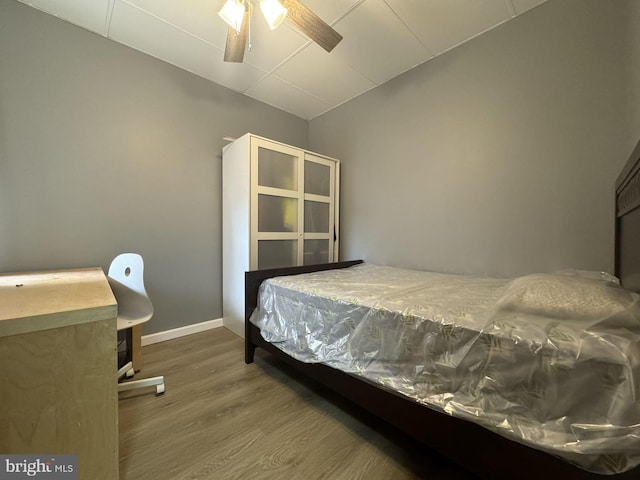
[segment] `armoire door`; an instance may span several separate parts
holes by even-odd
[[[250,269],[260,269],[295,266],[300,264],[302,245],[302,230],[304,210],[303,201],[303,154],[300,150],[258,138],[251,138],[251,145],[251,240]]]
[[[336,162],[318,157],[307,153],[304,159],[304,201],[302,259],[302,264],[306,265],[332,262],[334,254],[333,247],[334,243],[335,213],[335,174]]]

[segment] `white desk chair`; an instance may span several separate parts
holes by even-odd
[[[118,331],[130,329],[127,336],[127,350],[131,351],[131,329],[136,326],[148,321],[153,316],[153,306],[144,287],[144,264],[141,256],[134,253],[125,253],[117,256],[111,263],[107,276],[118,305],[117,327]],[[128,381],[118,385],[118,391],[120,392],[143,387],[156,386],[156,394],[159,395],[165,392],[164,377],[159,376],[152,378]],[[129,355],[126,364],[118,370],[118,380],[125,376],[131,378],[134,374],[133,364]]]

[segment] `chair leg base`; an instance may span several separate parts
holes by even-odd
[[[151,386],[156,386],[156,395],[162,395],[165,391],[164,376],[159,376],[157,377],[148,378],[146,379],[134,380],[118,384],[118,392],[122,392],[131,390],[139,388],[143,388]]]
[[[123,392],[139,388],[143,388],[151,386],[156,386],[156,395],[162,395],[165,391],[164,376],[159,376],[146,379],[134,380],[118,383],[118,392]],[[129,362],[118,370],[118,380],[124,377],[130,378],[134,376],[135,373],[133,367],[132,362]]]
[[[129,378],[133,377],[135,373],[132,362],[128,362],[122,367],[118,370],[118,380],[125,376]]]

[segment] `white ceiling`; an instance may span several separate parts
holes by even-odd
[[[300,0],[345,38],[331,53],[327,53],[286,22],[275,31],[269,31],[259,9],[254,9],[251,25],[251,50],[246,53],[244,64],[224,63],[223,58],[227,28],[217,13],[225,0],[18,0],[24,3],[115,41],[124,44],[212,81],[305,119],[311,119],[438,55],[543,3],[548,0]]]

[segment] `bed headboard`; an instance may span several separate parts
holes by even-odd
[[[624,287],[640,293],[640,151],[640,142],[639,142],[625,165],[616,182],[616,208],[615,231],[615,273],[621,280]]]

